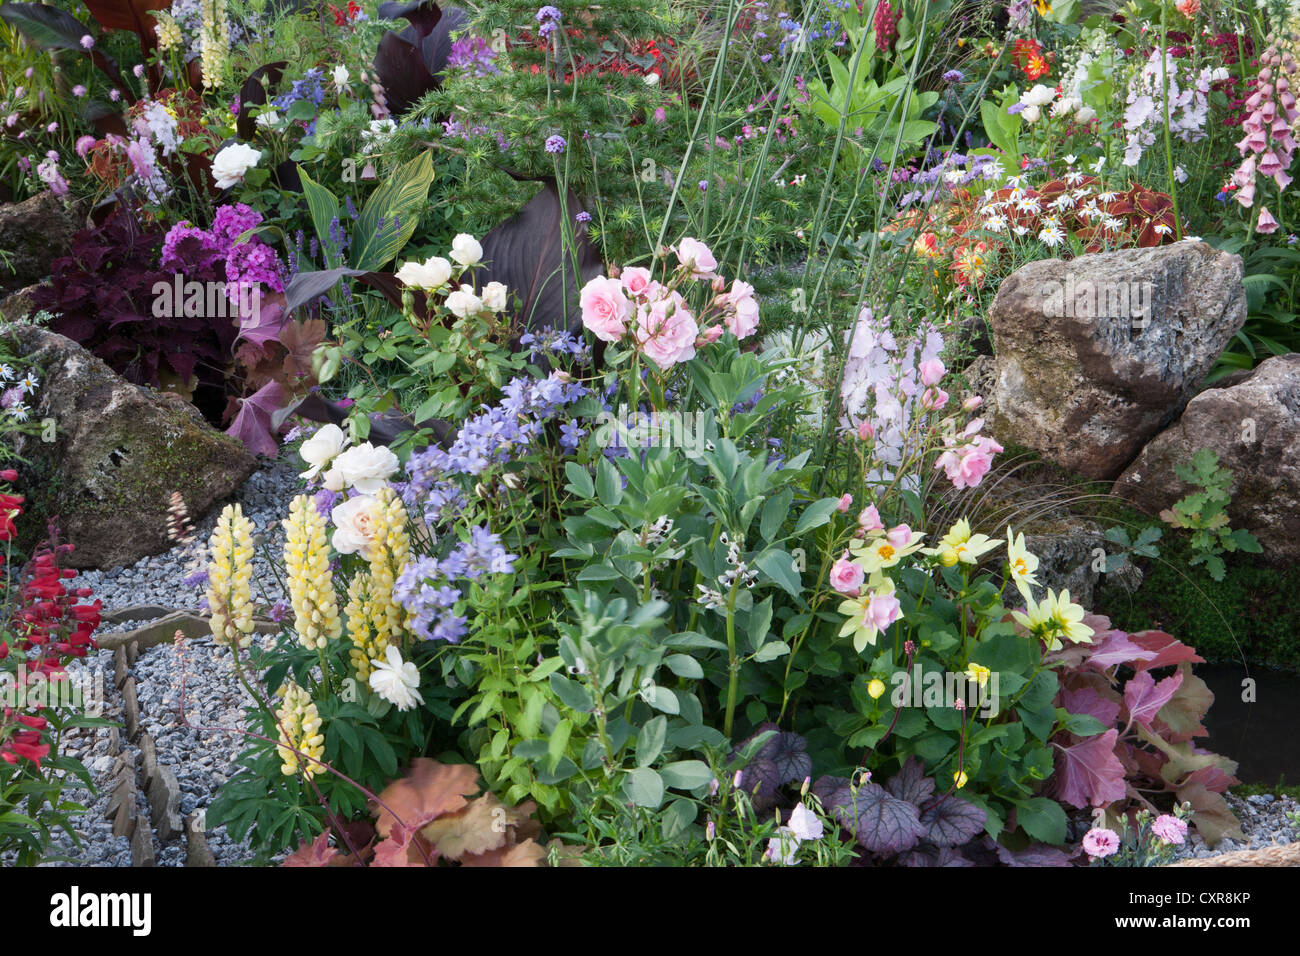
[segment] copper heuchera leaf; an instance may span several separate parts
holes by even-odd
[[[1103,734],[1083,739],[1071,745],[1056,743],[1056,789],[1061,800],[1075,807],[1102,806],[1124,798],[1126,793],[1124,769],[1114,752],[1118,733],[1118,729],[1112,729]]]
[[[444,814],[457,812],[468,805],[467,797],[479,791],[476,768],[471,765],[442,764],[427,758],[416,758],[406,777],[391,784],[380,794],[381,803],[372,809],[377,810],[376,831],[386,838],[393,829],[396,815],[405,826],[415,830]]]
[[[1127,682],[1124,689],[1124,698],[1129,720],[1149,728],[1153,719],[1165,704],[1170,700],[1181,685],[1183,678],[1181,671],[1156,683],[1149,671],[1141,671]]]
[[[282,867],[327,867],[339,852],[329,846],[329,831],[322,832],[312,843],[303,843],[298,850],[291,855],[283,862]]]

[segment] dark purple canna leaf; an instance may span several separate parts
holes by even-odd
[[[385,92],[388,107],[395,117],[403,115],[424,95],[439,88],[451,49],[451,33],[465,28],[469,18],[464,10],[453,6],[441,11],[432,1],[415,4],[386,4],[380,13],[387,19],[406,17],[412,24],[399,33],[387,32],[379,41],[374,66]]]
[[[483,239],[484,265],[476,271],[476,282],[501,281],[520,302],[515,314],[517,332],[550,328],[580,332],[579,291],[584,283],[601,273],[603,267],[597,250],[587,237],[583,225],[575,229],[576,261],[563,249],[562,228],[567,213],[569,222],[582,209],[578,198],[570,190],[565,205],[561,203],[558,187],[553,178],[543,179],[543,188],[515,216],[491,230]]]
[[[939,847],[958,847],[966,843],[985,829],[986,812],[981,808],[953,794],[934,799],[923,808],[920,820],[926,828],[926,841]]]

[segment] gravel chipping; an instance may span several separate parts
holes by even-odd
[[[163,554],[144,558],[130,566],[101,571],[83,571],[78,578],[78,585],[93,588],[95,596],[103,601],[105,612],[136,605],[157,605],[178,609],[196,609],[202,596],[202,590],[184,584],[184,578],[196,567],[195,558],[203,554],[222,507],[214,507],[204,520],[195,525],[195,548],[178,546]],[[265,558],[263,545],[277,556],[282,550],[285,535],[280,523],[287,516],[290,500],[303,490],[297,470],[291,462],[280,460],[255,471],[234,497],[256,528],[253,587],[265,589],[253,597],[269,606],[284,599],[283,589]]]
[[[1256,850],[1300,841],[1300,826],[1293,825],[1286,815],[1300,813],[1300,800],[1288,795],[1259,794],[1243,797],[1227,794],[1225,800],[1241,822],[1245,840],[1241,841],[1225,838],[1211,850],[1194,827],[1189,829],[1188,842],[1178,849],[1175,859],[1212,857],[1240,850]]]

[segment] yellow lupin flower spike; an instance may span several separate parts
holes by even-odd
[[[388,643],[386,639],[377,635],[373,627],[370,595],[371,587],[371,577],[369,571],[361,571],[354,576],[348,587],[348,601],[345,607],[348,635],[353,645],[348,653],[358,680],[366,684],[373,669],[371,659],[383,659]]]
[[[237,644],[242,648],[248,646],[254,626],[251,589],[253,545],[253,523],[243,515],[239,504],[225,506],[220,515],[209,544],[211,557],[209,565],[207,598],[211,614],[210,627],[218,644]]]
[[[290,601],[295,615],[295,627],[300,643],[310,650],[322,649],[332,640],[341,636],[342,628],[329,564],[326,522],[309,497],[300,494],[291,503],[289,517],[282,522],[286,532],[284,551]]]
[[[282,761],[281,772],[288,777],[300,772],[309,778],[324,769],[319,759],[324,751],[324,736],[320,732],[322,722],[315,704],[307,691],[295,683],[291,682],[282,688],[283,702],[276,714],[281,733],[277,753]]]
[[[376,522],[370,548],[367,553],[370,564],[370,618],[377,639],[382,638],[385,646],[399,641],[408,616],[404,609],[393,597],[394,586],[409,558],[410,544],[407,529],[407,513],[402,501],[390,487],[385,487],[377,493]]]

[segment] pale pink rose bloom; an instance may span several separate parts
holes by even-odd
[[[858,425],[857,432],[859,439],[865,441],[874,437],[875,431],[870,422],[864,421]]]
[[[864,610],[864,623],[869,623],[882,631],[895,621],[901,616],[901,604],[893,594],[882,594],[873,592],[868,600]]]
[[[700,331],[694,318],[687,309],[681,295],[674,292],[670,298],[657,300],[647,308],[638,308],[637,313],[636,343],[641,352],[662,369],[667,369],[680,362],[688,361],[695,356],[695,343]]]
[[[891,529],[887,532],[886,537],[890,544],[899,549],[906,547],[913,541],[913,533],[909,526],[905,524],[901,524]]]
[[[921,383],[926,386],[933,386],[938,384],[946,373],[946,368],[943,362],[936,358],[926,360],[920,366]]]
[[[759,305],[753,294],[753,286],[735,279],[727,296],[728,305],[734,310],[734,315],[729,311],[724,321],[727,326],[738,339],[744,339],[756,331],[759,321]]]
[[[581,290],[580,301],[583,325],[604,342],[617,342],[623,336],[631,309],[631,305],[623,292],[623,287],[618,280],[600,276],[589,281]]]
[[[647,295],[655,284],[651,273],[648,269],[641,267],[630,267],[623,270],[620,277],[623,287],[627,294],[636,297],[643,297]]]
[[[837,511],[841,513],[847,513],[853,502],[853,497],[849,494],[844,494],[841,498],[837,506]]]
[[[865,578],[864,568],[845,557],[840,557],[833,565],[830,574],[830,583],[835,591],[855,597],[859,592]]]
[[[883,529],[883,523],[875,506],[871,505],[863,509],[858,516],[858,524],[862,531],[868,532]]]
[[[711,278],[717,267],[717,263],[710,249],[703,243],[693,238],[687,237],[681,240],[676,250],[681,265],[687,267],[694,278]]]

